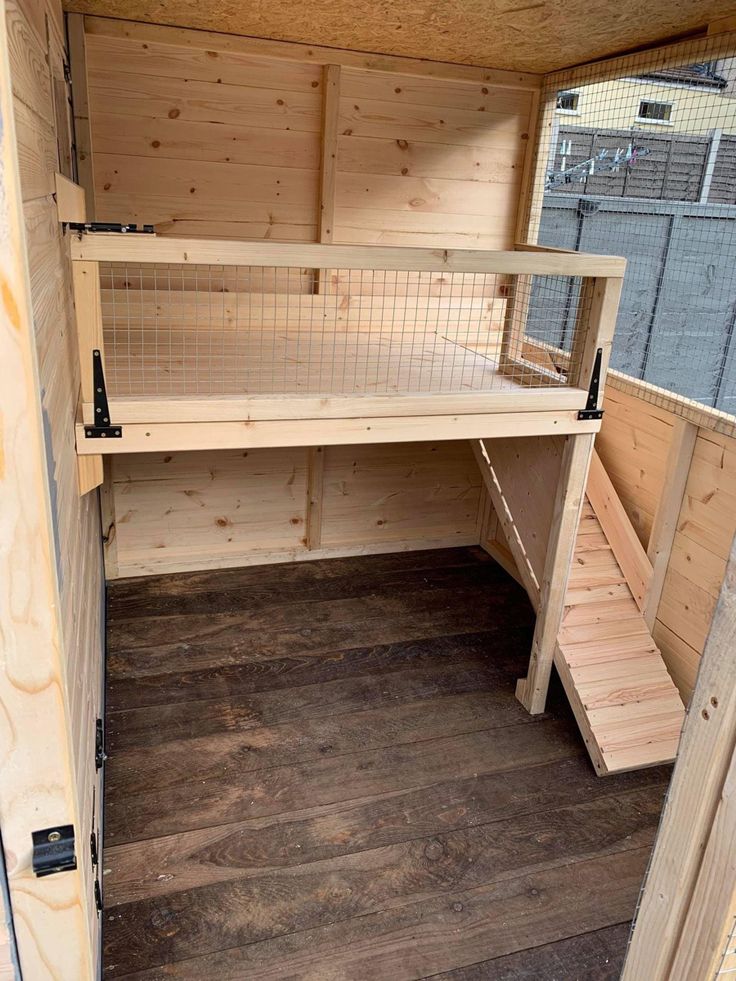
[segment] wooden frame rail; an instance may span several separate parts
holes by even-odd
[[[71,242],[82,386],[77,434],[79,455],[166,449],[302,445],[443,438],[447,439],[596,432],[601,422],[577,414],[586,407],[598,349],[603,353],[602,381],[608,357],[626,261],[621,258],[546,250],[482,251],[185,239],[147,234],[81,233]],[[526,359],[521,348],[511,353],[510,330],[519,335],[519,317],[502,325],[498,374],[510,376],[498,389],[374,393],[194,394],[109,396],[111,424],[124,428],[120,439],[90,438],[85,429],[101,422],[94,408],[93,350],[99,350],[105,365],[103,310],[100,270],[101,263],[188,267],[255,267],[279,269],[356,270],[418,274],[445,274],[493,274],[499,283],[529,281],[535,276],[579,277],[588,303],[576,320],[573,365],[555,374]],[[323,292],[322,282],[315,281],[315,293]],[[602,400],[601,384],[596,408]]]

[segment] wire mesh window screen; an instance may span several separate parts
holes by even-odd
[[[736,33],[710,38],[551,76],[544,96],[551,127],[543,152],[544,190],[532,203],[531,238],[543,244],[593,253],[625,255],[628,265],[610,366],[631,376],[726,412],[736,413],[736,344],[732,341],[736,319]],[[560,93],[575,93],[574,111],[555,109]]]
[[[443,273],[238,266],[204,266],[107,263],[101,266],[101,291],[107,380],[111,395],[118,396],[455,393],[513,389],[523,386],[565,385],[577,354],[571,338],[584,333],[585,318],[577,313],[579,288],[566,277],[514,277],[491,273]],[[565,311],[564,346],[572,354],[553,365],[540,352],[560,347],[560,311]],[[513,340],[501,365],[503,326]]]

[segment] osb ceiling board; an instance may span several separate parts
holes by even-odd
[[[641,47],[699,30],[711,21],[736,13],[735,0],[520,0],[307,0],[163,0],[67,0],[65,7],[70,11],[236,34],[480,66],[542,73]]]

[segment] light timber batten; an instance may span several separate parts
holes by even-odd
[[[78,236],[71,244],[72,258],[76,260],[180,263],[185,265],[198,264],[233,264],[284,267],[312,266],[317,268],[372,269],[407,271],[524,274],[609,277],[622,280],[627,260],[614,256],[587,255],[580,253],[538,253],[515,251],[494,251],[348,245],[323,245],[265,242],[238,242],[230,240],[187,239],[170,236],[124,235],[112,233],[97,233]]]
[[[77,449],[80,454],[104,454],[182,450],[353,444],[359,443],[402,442],[433,439],[448,440],[543,435],[596,433],[600,425],[595,421],[579,422],[576,412],[539,412],[532,413],[507,413],[454,415],[377,417],[373,419],[298,419],[287,421],[271,421],[204,423],[136,423],[123,425],[121,438],[113,440],[90,440],[85,437],[84,424],[77,424]]]

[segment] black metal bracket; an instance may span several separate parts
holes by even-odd
[[[107,757],[104,746],[104,732],[102,719],[97,718],[95,728],[95,762],[96,770],[101,769]]]
[[[68,227],[72,230],[81,233],[100,233],[98,232],[110,233],[154,234],[155,230],[154,226],[145,224],[140,227],[136,224],[130,224],[99,222],[69,222]]]
[[[54,873],[77,869],[75,850],[74,829],[73,825],[67,825],[40,830],[32,833],[33,850],[32,855],[32,866],[34,874],[38,877],[46,876]]]
[[[595,420],[599,420],[603,418],[603,410],[597,407],[598,403],[603,349],[599,347],[596,352],[590,383],[586,405],[584,409],[578,411],[578,420],[582,421]]]
[[[85,438],[122,438],[122,427],[110,425],[109,410],[101,353],[99,349],[94,349],[92,353],[93,359],[93,383],[94,391],[93,406],[95,423],[91,425],[84,425]]]

